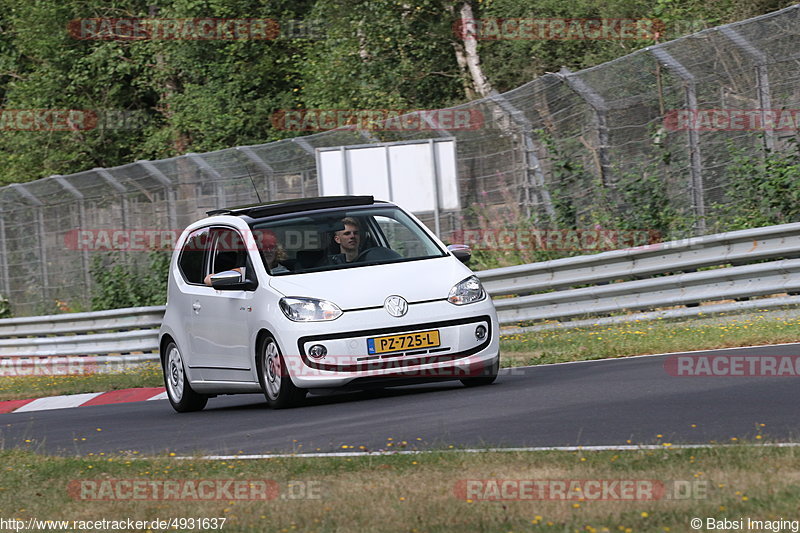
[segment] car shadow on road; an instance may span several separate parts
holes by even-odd
[[[458,382],[451,381],[437,383],[384,387],[374,387],[364,390],[321,389],[310,392],[304,400],[290,410],[295,410],[309,407],[377,400],[387,398],[394,398],[441,392],[466,388]],[[225,405],[215,406],[213,398],[206,407],[205,412],[220,411],[236,411],[256,409],[268,409],[266,401],[236,405]],[[256,395],[248,395],[250,399],[254,399]],[[241,394],[239,397],[244,398]]]

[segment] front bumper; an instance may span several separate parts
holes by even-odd
[[[490,300],[469,308],[474,315],[465,316],[465,309],[456,307],[446,302],[433,302],[420,305],[397,325],[388,326],[385,317],[376,314],[384,311],[375,310],[351,312],[334,331],[320,332],[302,332],[290,340],[285,339],[283,344],[288,371],[295,385],[302,388],[317,388],[340,387],[349,383],[365,382],[381,378],[432,380],[462,379],[479,375],[496,366],[499,354],[498,327],[496,315]],[[439,333],[439,345],[426,348],[412,348],[377,354],[369,353],[368,339],[389,335],[412,333],[435,330]],[[319,344],[328,350],[324,358],[316,359],[309,356],[309,347]],[[476,330],[481,325],[485,333],[483,338],[476,337]]]

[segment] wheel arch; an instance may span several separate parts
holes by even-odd
[[[256,374],[256,379],[259,380],[258,357],[261,344],[264,340],[268,336],[273,338],[277,344],[280,352],[285,361],[285,347],[282,346],[278,338],[271,329],[262,325],[256,335],[253,354],[251,354],[253,362],[253,368]],[[294,373],[287,368],[288,377],[293,383],[295,382]]]
[[[169,343],[173,342],[177,343],[169,333],[165,333],[161,338],[159,342],[159,354],[162,367],[165,361],[166,353],[166,348]]]

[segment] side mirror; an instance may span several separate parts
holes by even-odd
[[[254,290],[257,285],[253,281],[245,279],[244,267],[241,273],[232,270],[220,272],[211,276],[211,284],[214,289],[219,290]]]
[[[469,246],[462,244],[454,244],[447,246],[448,251],[449,251],[460,261],[465,264],[468,264],[471,258],[471,250]]]

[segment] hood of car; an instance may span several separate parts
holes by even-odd
[[[447,298],[452,286],[471,275],[471,271],[452,256],[438,258],[418,260],[399,263],[357,267],[320,272],[271,277],[270,286],[285,296],[318,298],[333,302],[343,310],[382,306],[389,295],[400,295],[410,303],[422,301]]]

